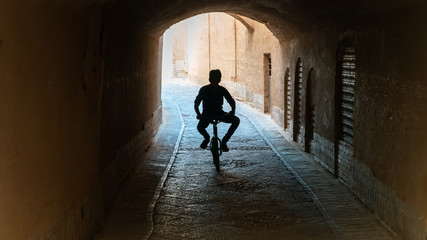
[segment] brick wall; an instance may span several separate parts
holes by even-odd
[[[354,157],[353,159],[354,153],[353,146],[343,141],[339,141],[338,146],[338,177],[343,179],[343,180],[347,182],[352,181],[352,175],[355,170],[352,165],[353,161],[354,163]]]
[[[348,185],[358,198],[385,223],[389,226],[392,231],[397,232],[406,239],[415,239],[422,240],[426,239],[426,232],[422,230],[425,224],[424,218],[405,203],[399,199],[395,192],[380,182],[373,174],[371,170],[357,159],[353,157],[353,147],[346,143],[340,140],[338,150],[338,171],[339,177],[344,183]],[[323,138],[315,132],[312,147],[312,152],[314,155],[314,159],[331,172],[334,173],[334,146],[333,142]]]
[[[103,190],[104,198],[107,203],[113,198],[118,189],[120,184],[132,169],[135,165],[137,161],[144,159],[144,155],[148,148],[161,122],[162,114],[162,110],[160,106],[153,114],[153,117],[144,123],[144,130],[139,132],[139,134],[130,141],[116,151],[112,160],[104,169],[102,175],[104,185]]]
[[[334,143],[324,138],[320,135],[315,132],[312,147],[312,152],[314,156],[315,161],[319,162],[320,164],[328,170],[333,173],[334,171]]]
[[[353,158],[349,158],[343,167],[339,169],[341,179],[347,184],[357,196],[371,211],[375,212],[378,217],[389,226],[391,230],[397,233],[405,239],[424,240],[427,238],[425,230],[423,232],[425,221],[424,217],[415,211],[405,203],[399,199],[395,192],[380,182],[373,174],[371,170],[357,159]],[[349,153],[348,150],[345,154]]]
[[[277,124],[283,128],[284,126],[284,111],[283,109],[273,105],[272,108],[271,115],[272,119],[274,119],[277,123]]]
[[[305,137],[306,133],[306,130],[304,126],[301,126],[299,132],[300,130],[300,135],[299,133],[297,141],[299,145],[304,151],[306,150],[305,147],[306,142],[304,141],[306,141]]]

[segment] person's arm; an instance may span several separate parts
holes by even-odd
[[[201,114],[199,109],[199,105],[196,105],[195,103],[194,107],[196,114],[196,118],[199,119],[201,118]]]
[[[198,95],[197,95],[195,100],[194,103],[194,111],[195,109],[197,119],[200,119],[201,118],[201,114],[199,108],[199,106],[202,100],[201,94],[201,90],[200,90]]]
[[[229,114],[234,115],[235,115],[236,106],[235,101],[232,97],[230,93],[229,93],[227,89],[224,88],[225,92],[224,90],[224,97],[227,101],[231,107],[231,112],[230,110]]]

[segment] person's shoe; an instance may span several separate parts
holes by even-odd
[[[229,152],[229,149],[226,142],[221,142],[221,148],[223,152]]]
[[[201,142],[200,148],[205,149],[206,149],[209,143],[209,139],[204,139],[206,140],[203,140],[202,144]]]

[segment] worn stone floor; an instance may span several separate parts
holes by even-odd
[[[314,161],[312,155],[302,152],[296,144],[289,140],[288,135],[267,116],[242,103],[238,103],[236,114],[241,120],[241,124],[229,143],[230,152],[221,155],[221,172],[216,172],[210,152],[198,147],[202,139],[196,129],[197,121],[193,108],[193,102],[199,87],[181,79],[164,82],[162,93],[164,118],[163,123],[149,150],[147,159],[142,160],[125,184],[114,203],[102,229],[94,239],[396,239],[358,200],[347,187]],[[229,125],[222,122],[219,126],[219,135],[223,136]],[[213,132],[210,126],[208,132]]]

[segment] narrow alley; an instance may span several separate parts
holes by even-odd
[[[0,2],[0,190],[0,240],[239,239],[380,239],[427,240],[427,27],[427,0],[342,1],[338,0],[195,0],[15,0]],[[236,114],[242,121],[227,145],[232,150],[221,155],[221,172],[216,171],[210,151],[199,148],[202,138],[196,129],[197,121],[193,103],[199,87],[208,83],[210,70],[221,69],[221,83],[238,102]],[[229,126],[219,123],[220,138]]]
[[[236,114],[241,118],[241,124],[229,144],[230,152],[221,155],[221,171],[217,173],[213,164],[210,151],[198,148],[202,138],[196,130],[197,121],[193,108],[193,102],[199,87],[180,79],[163,82],[163,122],[149,150],[148,159],[136,168],[114,202],[105,224],[95,239],[175,239],[286,239],[347,239],[394,239],[393,235],[364,207],[342,182],[338,180],[313,160],[312,156],[300,150],[270,118],[245,104],[238,102]],[[219,136],[223,136],[229,125],[219,124]],[[212,132],[211,126],[207,132]]]

